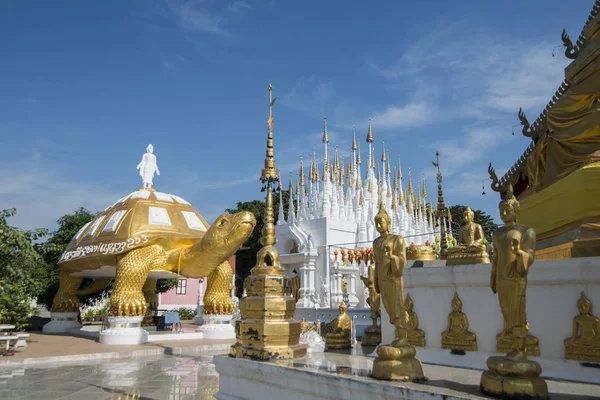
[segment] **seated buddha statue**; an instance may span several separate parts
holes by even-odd
[[[456,292],[451,303],[453,311],[448,316],[448,325],[446,330],[442,334],[442,348],[446,349],[468,351],[477,351],[476,335],[473,333],[468,331],[468,318],[462,311],[462,302]]]
[[[425,332],[418,328],[418,318],[417,314],[413,310],[414,304],[409,294],[407,293],[405,301],[405,307],[407,314],[408,323],[407,324],[407,338],[410,345],[414,346],[425,347]]]
[[[581,292],[581,296],[577,303],[579,315],[575,316],[573,322],[573,332],[571,337],[564,340],[565,348],[565,359],[579,360],[584,361],[600,362],[600,319],[592,314],[592,302],[586,297],[584,292]]]
[[[473,264],[484,263],[490,263],[489,256],[486,251],[485,238],[481,225],[474,222],[474,213],[468,206],[463,213],[464,223],[460,228],[458,242],[456,246],[448,248],[447,265]]]
[[[343,349],[351,347],[351,320],[346,311],[348,306],[342,301],[339,306],[339,314],[330,324],[331,332],[326,334],[326,340],[327,348],[336,349]]]

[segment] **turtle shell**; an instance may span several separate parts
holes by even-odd
[[[141,189],[122,198],[107,208],[81,229],[71,241],[59,260],[59,264],[66,264],[79,270],[95,268],[105,265],[115,265],[116,257],[133,249],[149,245],[151,243],[159,243],[169,248],[188,246],[200,240],[205,234],[210,226],[202,216],[189,203],[178,196],[146,189]]]

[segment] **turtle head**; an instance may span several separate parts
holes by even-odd
[[[212,252],[216,255],[223,257],[224,260],[228,258],[237,250],[238,250],[251,234],[256,224],[256,220],[253,214],[247,211],[242,211],[235,214],[226,214],[220,215],[210,227],[201,241],[203,250]]]

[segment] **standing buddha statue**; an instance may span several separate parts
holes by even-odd
[[[375,289],[376,270],[373,257],[371,257],[371,262],[367,270],[367,278],[360,274],[360,278],[368,290],[369,294],[367,301],[370,308],[370,314],[372,321],[372,325],[364,330],[364,333],[361,344],[368,346],[375,346],[381,343],[381,328],[377,323],[378,319],[380,316],[380,295]]]
[[[482,373],[480,386],[484,394],[499,397],[548,399],[548,389],[545,380],[539,377],[543,369],[538,363],[527,359],[526,352],[528,333],[528,324],[526,314],[526,293],[528,272],[534,261],[536,239],[535,230],[517,222],[520,204],[513,194],[512,188],[509,184],[505,198],[499,205],[500,215],[504,225],[496,230],[493,235],[494,253],[490,282],[491,290],[498,295],[499,302],[504,321],[504,330],[497,338],[497,347],[499,353],[500,344],[509,350],[507,356],[493,356],[487,359],[488,370]]]

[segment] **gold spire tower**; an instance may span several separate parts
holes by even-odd
[[[438,168],[437,176],[438,188],[438,195],[437,208],[435,213],[435,217],[440,223],[440,259],[444,261],[447,257],[448,246],[446,230],[442,219],[446,214],[448,212],[444,202],[442,186],[442,175],[439,162],[439,152],[436,151],[436,162],[432,162],[433,166]]]
[[[256,265],[243,283],[248,295],[240,300],[241,319],[236,322],[236,343],[230,348],[230,355],[239,358],[246,358],[258,360],[287,359],[305,356],[308,346],[299,344],[301,330],[299,322],[293,319],[296,305],[293,297],[285,293],[284,280],[284,270],[280,264],[280,256],[275,246],[276,242],[272,195],[274,184],[279,182],[279,173],[275,166],[273,139],[273,116],[272,109],[275,101],[272,97],[272,85],[268,86],[270,99],[268,125],[268,137],[265,164],[260,179],[263,185],[262,191],[267,191],[265,220],[260,241],[263,246],[258,252]],[[279,185],[275,190],[280,191]]]

